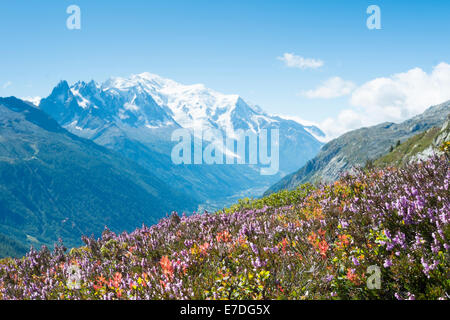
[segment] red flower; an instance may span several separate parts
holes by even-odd
[[[160,264],[162,268],[163,272],[163,274],[167,277],[171,279],[173,277],[174,269],[171,261],[167,256],[163,256],[160,261]]]
[[[352,269],[348,268],[346,278],[347,276],[347,279],[353,283],[353,284],[358,285],[359,283],[358,275],[356,274],[354,269]]]
[[[202,255],[207,255],[207,251],[209,247],[209,243],[207,242],[203,243],[205,244],[199,246],[200,251]]]
[[[113,279],[110,279],[109,283],[110,287],[114,287],[117,288],[119,287],[121,282],[122,282],[122,274],[118,272],[116,272]]]
[[[232,240],[231,234],[226,230],[222,232],[217,234],[216,238],[218,242],[222,242],[223,241],[224,243],[231,242]]]
[[[286,249],[288,245],[288,241],[287,238],[284,238],[282,242],[282,252],[285,253],[286,253]]]
[[[323,240],[319,243],[318,248],[319,248],[319,252],[322,256],[323,257],[325,258],[326,256],[326,252],[327,252],[329,247],[328,243],[324,240]]]

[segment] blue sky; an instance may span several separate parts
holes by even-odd
[[[432,104],[447,97],[446,91],[450,92],[447,65],[450,61],[450,1],[404,1],[400,0],[374,1],[260,1],[148,0],[108,1],[95,0],[23,1],[0,1],[0,96],[46,96],[59,80],[104,80],[111,76],[126,76],[147,71],[187,84],[201,83],[220,92],[240,94],[244,99],[259,105],[268,112],[295,116],[332,128],[342,118],[350,121],[336,132],[370,123],[381,107],[386,116],[372,121],[390,120],[391,109],[410,101],[405,97],[428,81],[437,81],[438,93],[429,88],[420,104]],[[288,66],[281,58],[286,53],[324,63],[321,67],[302,69]],[[66,25],[66,7],[76,3],[81,9],[81,30],[67,30]],[[370,30],[366,27],[367,7],[373,4],[381,8],[381,30]],[[423,106],[400,106],[398,120],[420,110]],[[414,80],[418,75],[406,73],[420,67],[422,80]],[[382,87],[372,82],[378,77],[386,80]],[[334,87],[331,91],[324,90],[314,91],[321,87]],[[439,72],[432,73],[440,63]],[[395,74],[407,74],[399,79]],[[388,102],[393,97],[402,97]]]

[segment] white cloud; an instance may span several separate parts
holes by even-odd
[[[450,100],[450,65],[446,63],[439,63],[429,74],[420,68],[414,68],[406,72],[395,74],[389,77],[376,78],[365,83],[355,89],[352,93],[348,103],[354,108],[342,110],[336,118],[329,118],[322,122],[319,127],[331,138],[336,137],[348,131],[362,127],[369,126],[384,122],[394,122],[398,123],[423,112],[429,107]]]
[[[335,98],[343,96],[348,95],[353,91],[356,86],[352,81],[346,81],[339,77],[332,77],[322,83],[322,85],[313,90],[303,91],[301,94],[306,97],[311,99],[315,98],[328,99]]]
[[[380,118],[396,121],[405,119],[422,112],[429,106],[438,104],[450,99],[450,65],[446,63],[441,63],[433,68],[432,72],[428,74],[420,68],[415,68],[403,73],[396,74],[388,78],[378,78],[364,84],[354,91],[350,101],[353,106],[362,107],[369,113],[374,113],[378,114]]]
[[[4,84],[3,84],[2,88],[5,89],[11,86],[12,84],[12,82],[10,81],[8,81]]]
[[[370,123],[370,119],[364,114],[362,114],[352,109],[345,109],[340,112],[336,118],[328,118],[322,122],[319,126],[324,132],[326,135],[328,140],[335,138],[348,131],[366,126]]]
[[[278,57],[277,59],[284,62],[287,67],[294,68],[305,69],[309,68],[314,69],[322,67],[325,63],[321,60],[309,58],[305,58],[291,53],[284,53],[282,57]]]

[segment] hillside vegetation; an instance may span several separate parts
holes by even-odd
[[[108,230],[104,231],[101,239],[83,238],[84,246],[67,252],[60,244],[52,251],[46,248],[29,252],[23,259],[5,259],[0,264],[0,298],[5,299],[448,299],[450,291],[450,240],[449,153],[441,157],[434,157],[423,163],[408,164],[400,168],[373,169],[346,176],[333,184],[315,188],[308,186],[292,191],[286,191],[258,200],[247,200],[221,212],[178,217],[175,213],[151,227],[143,227],[131,233],[115,234]]]
[[[191,211],[197,207],[198,202],[185,194],[179,192],[151,172],[105,148],[71,134],[57,124],[57,122],[41,111],[15,98],[0,98],[0,233],[9,239],[0,245],[0,258],[7,256],[23,256],[23,250],[12,250],[11,245],[6,244],[13,242],[15,247],[27,247],[27,252],[31,245],[51,244],[62,238],[67,246],[82,246],[80,239],[83,234],[100,236],[106,224],[114,231],[126,230],[131,231],[144,222],[150,224],[156,223],[167,213],[175,209]]]
[[[28,247],[21,243],[13,239],[2,234],[0,234],[0,258],[7,257],[17,257],[24,256],[28,251]]]
[[[392,146],[390,152],[384,156],[376,160],[373,164],[378,167],[383,167],[388,165],[393,166],[401,166],[412,161],[416,161],[421,159],[425,159],[436,153],[439,154],[443,153],[439,149],[445,141],[450,141],[450,119],[449,117],[442,127],[435,127],[416,135],[402,143],[397,143],[396,147]]]
[[[348,132],[324,145],[318,155],[297,171],[285,177],[266,191],[266,195],[284,189],[294,189],[298,186],[305,183],[330,183],[336,181],[343,174],[351,171],[356,167],[364,166],[368,161],[371,162],[387,154],[391,151],[391,147],[403,142],[434,127],[441,127],[450,113],[450,101],[428,108],[425,112],[403,122],[398,124],[394,123],[384,123],[370,127],[363,128]]]

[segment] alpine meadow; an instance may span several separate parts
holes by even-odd
[[[366,310],[384,310],[386,300],[450,300],[450,41],[450,3],[442,1],[314,1],[227,1],[137,0],[108,2],[104,0],[48,1],[0,2],[0,171],[0,300],[143,300],[147,312],[162,312],[167,319],[281,318],[308,307],[338,313],[343,300],[372,300]],[[119,306],[116,301],[97,306],[100,312]],[[319,304],[299,300],[321,300]],[[398,312],[406,304],[397,302]]]

